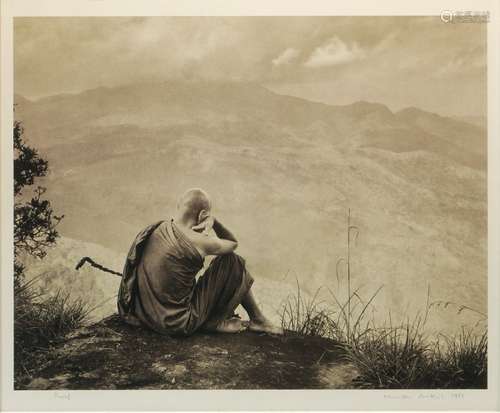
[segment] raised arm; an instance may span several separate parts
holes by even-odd
[[[229,240],[219,238],[215,236],[207,236],[201,235],[203,238],[198,245],[202,248],[206,255],[222,255],[230,253],[234,251],[238,246],[237,242]]]
[[[237,248],[238,243],[235,237],[228,228],[227,228],[219,221],[213,218],[210,218],[204,224],[206,225],[200,224],[192,228],[195,234],[193,240],[202,251],[207,255],[221,255],[233,252]],[[216,236],[212,236],[208,234],[210,229],[213,229]],[[203,232],[197,232],[201,230]]]
[[[232,241],[237,244],[238,241],[237,241],[235,237],[228,228],[225,227],[221,222],[214,218],[214,220],[212,228],[216,234],[220,239]]]

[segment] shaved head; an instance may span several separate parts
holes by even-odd
[[[188,190],[179,198],[177,206],[184,219],[192,219],[198,222],[200,213],[203,210],[209,213],[211,208],[211,204],[210,199],[208,195],[204,190],[197,188],[193,188]]]

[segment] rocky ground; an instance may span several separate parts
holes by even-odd
[[[318,337],[302,337],[287,335],[281,337],[245,332],[233,335],[199,334],[186,338],[174,338],[164,337],[150,331],[126,325],[115,314],[93,325],[80,329],[68,336],[66,340],[52,349],[47,360],[35,376],[20,378],[16,383],[16,389],[262,389],[294,389],[351,388],[356,375],[354,367],[342,359],[341,354],[333,341]]]

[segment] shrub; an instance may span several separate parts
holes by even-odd
[[[46,176],[48,169],[48,162],[39,155],[36,149],[27,145],[24,139],[24,131],[21,123],[16,121],[13,128],[14,164],[14,194],[15,198],[14,211],[14,278],[15,284],[21,281],[25,269],[19,259],[22,253],[28,254],[38,258],[43,258],[46,254],[46,249],[55,244],[58,234],[56,228],[63,217],[55,215],[49,201],[43,198],[46,188],[38,186],[34,189],[32,198],[28,200],[23,195],[23,190],[34,185],[37,179]]]

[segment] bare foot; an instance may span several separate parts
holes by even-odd
[[[249,324],[248,328],[250,331],[267,333],[268,334],[282,335],[284,334],[284,330],[280,327],[277,326],[273,324],[268,320],[267,319],[263,319],[261,320],[251,320]]]
[[[247,329],[249,323],[237,318],[233,318],[227,319],[222,321],[215,327],[213,331],[220,333],[238,333]]]

